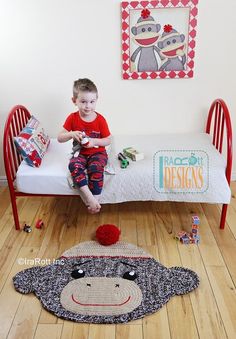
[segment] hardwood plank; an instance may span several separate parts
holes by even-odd
[[[235,287],[227,270],[225,267],[209,266],[207,271],[211,285],[214,291],[215,298],[218,305],[227,335],[228,339],[234,339],[236,336],[236,306],[235,308],[236,302],[236,298]]]
[[[13,322],[8,336],[7,338],[9,339],[18,338],[25,338],[23,339],[29,338],[29,339],[33,338],[35,330],[36,330],[38,324],[38,320],[40,313],[41,309],[41,305],[39,301],[35,296],[36,295],[28,295],[22,297]]]
[[[183,266],[187,267],[191,269],[197,273],[200,279],[200,284],[198,288],[189,294],[191,301],[194,315],[199,335],[200,338],[219,339],[227,338],[227,337],[221,315],[218,308],[215,298],[214,291],[212,291],[212,287],[208,277],[208,275],[200,254],[199,249],[201,245],[185,245],[179,244],[181,258]]]
[[[118,204],[118,207],[119,215],[123,217],[121,218],[124,220],[136,220],[136,208],[141,208],[142,204],[143,203],[137,202],[138,203],[132,202],[124,202],[126,203],[122,203]]]
[[[137,245],[137,233],[136,220],[130,219],[123,219],[123,216],[120,220],[121,237],[122,241],[127,242],[129,242]]]
[[[167,307],[165,304],[162,308],[153,314],[144,317],[143,320],[143,338],[146,339],[152,339],[161,338],[170,339],[171,337],[168,318]],[[157,246],[142,246],[146,252],[150,254],[158,261],[159,261]]]
[[[64,321],[63,328],[62,332],[61,339],[86,339],[88,338],[89,330],[89,324],[79,324],[68,321]]]
[[[191,232],[191,224],[192,220],[191,219],[192,215],[198,215],[200,219],[199,231],[200,239],[200,244],[199,248],[205,265],[216,265],[220,266],[224,265],[224,260],[215,240],[214,235],[211,229],[207,219],[202,208],[201,204],[192,203],[190,204],[182,204],[182,206],[175,204],[175,207],[178,213],[181,209],[181,212],[186,216],[188,216],[187,220],[185,224],[182,223],[183,227],[186,231]],[[175,224],[180,223],[179,219],[175,217]],[[214,206],[216,210],[216,208],[218,207]]]
[[[63,237],[63,241],[60,242],[60,245],[58,250],[58,254],[59,256],[66,250],[75,245],[76,245],[75,238],[76,240],[76,234],[78,237],[77,225],[78,213],[77,215],[78,208],[78,204],[73,203],[72,199],[69,199],[67,211],[67,218],[66,223],[64,227]],[[82,229],[80,229],[80,234],[82,233]]]
[[[231,200],[227,210],[227,220],[226,218],[229,227],[231,231],[234,235],[234,236],[236,240],[236,221],[235,223],[236,217],[236,181],[232,181],[230,187],[231,185]],[[221,205],[217,205],[220,209],[220,214],[221,212]]]
[[[7,208],[9,207],[10,203],[10,196],[9,191],[7,187],[0,187],[0,218],[1,219],[3,215],[4,215]]]
[[[115,334],[116,326],[114,325],[107,325],[97,324],[93,324],[89,326],[89,334],[88,339],[115,339],[116,337],[116,332]]]
[[[34,338],[35,339],[43,339],[47,338],[54,339],[59,339],[61,336],[62,329],[63,325],[61,324],[39,324],[36,331]]]
[[[21,227],[25,224],[32,226],[32,230],[34,225],[37,212],[41,205],[42,199],[41,197],[30,197],[32,198],[27,198],[26,203],[23,207],[19,214],[19,216]]]
[[[236,212],[236,181],[231,181],[231,186],[230,184],[231,190],[231,198],[230,205]]]
[[[172,220],[172,212],[173,204],[165,203],[158,203],[158,213],[156,213],[156,230],[160,262],[167,267],[182,266],[182,265],[178,248],[178,244],[174,238],[173,240],[173,230],[174,228]],[[199,338],[194,316],[191,302],[189,294],[182,296],[176,296],[172,298],[167,304],[167,308],[170,331],[171,337],[176,338],[187,338],[185,339],[194,338]],[[171,241],[170,238],[170,233],[171,235]],[[191,293],[196,293],[195,291]]]
[[[29,246],[33,244],[35,246],[42,246],[42,242],[43,243],[49,228],[50,228],[50,223],[52,216],[53,215],[56,203],[56,198],[46,197],[43,199],[41,199],[41,203],[37,212],[35,215],[34,222],[31,226],[33,231],[32,232],[25,242],[25,246]],[[42,220],[44,224],[41,229],[38,229],[34,226],[36,226],[36,221],[40,219],[42,219]]]
[[[165,305],[157,312],[151,315],[144,317],[143,322],[143,334],[142,338],[147,339],[152,339],[161,338],[170,339],[171,337],[170,331],[169,324],[167,309],[166,305]],[[174,336],[173,338],[178,338]]]
[[[121,339],[125,338],[132,339],[141,339],[143,338],[142,325],[136,325],[125,324],[121,325],[116,325],[116,339]],[[154,338],[158,338],[157,336]],[[97,337],[95,338],[97,339]]]
[[[81,242],[95,240],[96,230],[97,228],[100,224],[100,218],[99,214],[88,214],[85,222],[83,226],[82,224],[81,238]]]
[[[182,208],[179,204],[175,204],[176,212],[183,212],[185,216],[190,216],[184,223],[184,227],[187,231],[191,231],[191,215],[196,214],[199,216],[200,220],[199,232],[201,237],[200,245],[198,246],[194,244],[184,245],[178,242],[178,247],[183,265],[192,269],[200,276],[200,287],[189,295],[190,296],[200,338],[222,338],[227,337],[225,332],[220,310],[219,310],[215,301],[215,297],[212,291],[211,284],[208,279],[208,267],[213,264],[219,266],[219,267],[224,265],[224,261],[218,247],[216,242],[200,204],[183,204]],[[175,213],[174,223],[178,223],[178,214]],[[201,288],[203,282],[205,289]],[[197,301],[196,294],[199,299]]]
[[[8,237],[10,232],[14,229],[15,231],[15,228],[12,211],[11,205],[10,204],[1,218],[0,229],[0,249],[3,247],[4,243]],[[17,200],[17,204],[18,212],[21,213],[21,211],[26,202],[26,199],[22,199],[22,198]]]
[[[7,335],[10,329],[12,334],[18,332],[26,332],[26,324],[30,325],[29,326],[29,330],[27,333],[31,331],[35,325],[35,323],[33,319],[28,322],[25,322],[22,326],[18,326],[19,324],[19,318],[21,318],[21,315],[18,311],[18,307],[20,304],[23,297],[21,293],[16,292],[13,286],[12,279],[14,275],[25,268],[29,268],[28,264],[24,261],[15,260],[12,266],[4,286],[0,294],[0,317],[1,321],[0,330],[0,338],[6,338]],[[17,254],[18,259],[23,258],[34,259],[38,251],[38,248],[28,247],[22,247]],[[31,311],[34,316],[37,312],[37,306],[38,302],[34,301],[35,297],[29,299],[28,296],[24,296],[25,299],[22,305],[32,302],[35,306],[35,310],[27,310],[24,308],[25,312]],[[14,230],[15,233],[24,235],[23,234]],[[11,330],[12,321],[13,323],[13,326]],[[14,316],[16,320],[13,322]],[[22,311],[22,306],[20,308]]]
[[[227,211],[227,222],[229,229],[232,233],[233,234],[235,239],[236,239],[236,199],[234,198],[231,199],[231,204],[228,206]],[[221,214],[221,206],[218,206],[218,208]]]
[[[68,210],[69,198],[64,199],[57,199],[55,210],[52,216],[50,225],[51,229],[50,236],[48,243],[50,245],[44,248],[44,252],[40,251],[40,256],[41,258],[51,262],[61,256],[60,246],[64,238],[64,234],[67,222],[68,216]],[[39,321],[39,324],[56,324],[58,319],[55,315],[42,308]]]
[[[143,207],[142,209],[138,208],[136,208],[136,218],[137,228],[138,244],[139,246],[148,245],[157,245],[156,238],[155,226],[152,211],[152,204],[149,202],[143,202]]]
[[[27,237],[30,237],[31,233],[27,233],[22,230],[17,231],[9,224],[10,231],[5,239],[4,244],[1,249],[0,252],[0,292],[3,287],[5,279],[8,275],[20,249],[24,242]],[[36,211],[40,203],[38,199],[34,202],[27,200],[23,206],[21,213],[21,217],[28,220],[28,224],[31,224],[31,221],[34,219]]]
[[[118,204],[103,204],[101,210],[100,217],[100,221],[101,225],[104,224],[115,224],[113,225],[119,226],[119,209]]]
[[[224,230],[219,229],[219,222],[220,214],[218,209],[216,206],[208,204],[202,204],[203,210],[206,217],[209,225],[216,240],[219,249],[221,253],[224,260],[226,266],[229,271],[232,278],[236,287],[236,267],[235,260],[231,260],[234,258],[235,252],[236,240],[227,223]]]

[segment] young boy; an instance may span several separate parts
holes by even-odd
[[[89,143],[81,146],[81,148],[78,156],[75,156],[70,160],[69,167],[74,184],[79,190],[82,199],[88,208],[89,213],[96,213],[100,211],[101,206],[98,200],[102,190],[103,184],[104,167],[107,165],[107,155],[105,147],[111,143],[111,137],[108,125],[104,117],[95,111],[95,109],[98,97],[98,92],[96,86],[91,80],[85,78],[74,81],[73,92],[73,96],[72,100],[78,110],[68,116],[63,126],[63,130],[58,134],[58,141],[63,143],[73,138],[73,145],[80,143],[85,135],[89,137]]]

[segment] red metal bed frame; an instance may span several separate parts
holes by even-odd
[[[13,138],[18,135],[23,128],[27,123],[31,116],[28,110],[24,106],[18,105],[13,107],[9,114],[5,125],[3,145],[3,149],[5,169],[9,188],[13,213],[16,230],[20,230],[20,226],[16,202],[16,198],[20,196],[63,196],[68,197],[68,195],[48,194],[32,194],[20,192],[15,189],[14,184],[16,177],[17,170],[22,160],[21,156],[17,152],[14,143]],[[212,104],[209,111],[206,127],[206,133],[210,134],[213,117],[214,115],[213,134],[212,143],[221,154],[222,152],[225,127],[226,124],[227,142],[227,156],[226,177],[229,184],[230,185],[232,166],[232,129],[229,111],[225,103],[222,99],[216,99]],[[223,204],[222,208],[220,224],[220,228],[224,229],[228,204]]]

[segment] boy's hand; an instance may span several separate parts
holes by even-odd
[[[89,148],[97,147],[95,141],[95,139],[93,138],[89,138],[89,144],[85,146],[85,145],[82,147]]]
[[[82,138],[83,140],[83,135],[81,131],[71,131],[70,134],[73,139],[79,141],[77,142],[81,142]]]

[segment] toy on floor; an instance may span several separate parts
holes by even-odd
[[[192,231],[189,233],[185,231],[181,231],[177,234],[175,238],[179,240],[180,240],[181,243],[186,244],[198,244],[200,241],[199,228],[200,220],[198,216],[196,215],[194,216],[192,216]]]
[[[25,224],[23,228],[24,231],[28,233],[32,232],[32,230],[31,226],[30,226],[26,224]]]
[[[136,150],[132,147],[128,147],[128,148],[123,149],[124,154],[128,157],[132,159],[134,161],[138,161],[144,159],[144,154]]]
[[[124,323],[144,317],[157,311],[169,301],[171,297],[183,295],[192,291],[199,286],[199,278],[195,272],[187,268],[181,267],[172,267],[168,268],[163,265],[142,248],[123,241],[119,241],[120,229],[115,226],[106,224],[99,227],[96,235],[99,241],[88,241],[80,243],[64,252],[55,262],[46,266],[35,266],[22,270],[13,277],[14,286],[17,291],[24,294],[33,293],[38,297],[44,307],[58,317],[76,322],[114,324]]]
[[[127,167],[129,164],[129,162],[125,156],[121,153],[118,154],[118,159],[120,160],[120,164],[121,168],[127,168]]]
[[[35,226],[37,229],[41,229],[44,224],[43,223],[42,219],[40,219],[38,220],[37,221]]]

